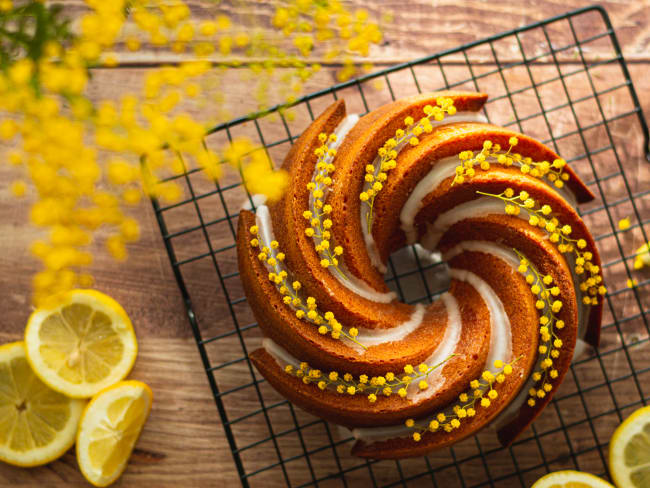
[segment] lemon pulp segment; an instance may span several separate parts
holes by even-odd
[[[134,364],[137,353],[137,344],[131,322],[121,306],[108,296],[91,290],[74,290],[59,299],[53,307],[36,310],[30,318],[25,333],[28,360],[37,375],[52,388],[68,396],[86,398],[123,379]]]
[[[627,444],[624,449],[624,461],[626,466],[631,470],[630,479],[634,485],[640,488],[645,487],[650,487],[650,418],[649,421],[643,425],[639,432],[633,435]]]
[[[619,488],[645,488],[650,486],[650,405],[637,410],[624,421],[615,431],[610,442],[609,466],[612,477]]]
[[[83,415],[77,439],[77,457],[82,473],[95,486],[106,486],[116,480],[124,470],[137,440],[151,409],[152,393],[147,385],[138,381],[123,381],[101,392],[91,401]]]
[[[611,484],[605,481],[600,478],[589,473],[572,470],[563,470],[550,473],[542,477],[533,484],[532,488],[614,488]]]
[[[17,342],[0,347],[0,459],[9,463],[21,466],[33,466],[47,463],[59,457],[72,446],[79,421],[85,402],[71,399],[49,388],[34,374],[25,356],[23,342]]]
[[[111,321],[105,313],[93,310],[90,306],[83,304],[71,304],[62,308],[60,312],[53,313],[44,320],[39,331],[40,346],[39,351],[44,361],[50,369],[57,371],[60,376],[71,383],[78,384],[85,382],[96,383],[106,378],[119,362],[124,352],[124,347],[118,335],[113,331]]]

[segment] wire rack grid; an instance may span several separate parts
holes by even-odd
[[[613,430],[624,417],[650,399],[650,369],[649,280],[632,269],[635,248],[648,240],[650,176],[645,158],[650,157],[648,130],[617,40],[606,12],[599,7],[589,7],[343,83],[300,99],[289,112],[278,107],[258,117],[244,117],[213,128],[205,144],[221,144],[243,135],[256,139],[272,159],[280,160],[301,131],[332,101],[344,97],[349,112],[365,113],[391,100],[424,91],[448,88],[486,91],[490,96],[484,112],[491,122],[513,128],[544,141],[566,158],[598,198],[579,209],[598,242],[609,292],[606,298],[600,351],[584,351],[575,361],[559,392],[537,421],[510,448],[501,448],[490,428],[452,447],[421,458],[398,461],[368,461],[350,457],[351,434],[299,410],[278,395],[252,367],[247,353],[260,345],[261,334],[250,311],[238,276],[235,239],[238,210],[248,198],[240,179],[235,174],[214,184],[201,177],[199,168],[187,166],[185,173],[170,177],[185,186],[187,199],[166,207],[153,199],[153,206],[227,440],[242,486],[345,487],[365,485],[378,487],[411,486],[528,486],[543,473],[564,468],[581,469],[607,477],[607,444]],[[442,265],[421,261],[417,252],[392,256],[386,280],[406,303],[431,301],[446,285],[439,278]],[[632,227],[623,233],[616,224],[621,217],[630,217]],[[603,59],[589,55],[593,50],[612,53]],[[638,278],[638,285],[626,287],[626,281]]]

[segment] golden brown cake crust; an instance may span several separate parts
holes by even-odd
[[[462,240],[498,240],[507,246],[518,249],[534,264],[541,274],[552,276],[555,285],[560,288],[560,295],[563,299],[563,308],[556,316],[567,324],[563,329],[556,332],[563,344],[560,356],[555,360],[553,366],[558,372],[558,377],[551,384],[553,388],[543,399],[537,399],[534,408],[524,404],[520,409],[518,415],[499,430],[499,438],[504,444],[508,444],[536,418],[553,396],[570,366],[576,341],[577,331],[577,303],[574,291],[572,276],[564,258],[555,247],[546,239],[543,231],[533,227],[523,220],[503,215],[491,215],[486,217],[463,220],[449,229],[439,246],[443,251],[452,247],[460,240],[458,236],[463,236]]]
[[[476,274],[490,285],[503,304],[512,327],[513,358],[520,358],[514,363],[513,372],[504,383],[497,387],[499,396],[488,409],[479,409],[475,417],[461,423],[461,427],[449,433],[438,431],[434,433],[425,433],[419,442],[415,443],[409,439],[391,439],[371,444],[359,441],[353,446],[353,454],[362,457],[378,459],[390,459],[419,456],[432,450],[442,448],[457,442],[481,429],[507,407],[511,400],[517,395],[527,379],[534,365],[538,343],[537,336],[537,311],[525,280],[522,276],[498,258],[482,252],[464,252],[449,261],[450,266],[456,269],[463,269]],[[516,301],[508,299],[512,296],[520,296],[521,300]]]
[[[426,359],[438,344],[447,319],[438,312],[443,304],[437,304],[425,315],[422,326],[400,342],[387,343],[372,347],[363,355],[341,341],[319,334],[316,326],[297,318],[293,310],[282,302],[282,297],[273,284],[267,279],[268,271],[262,262],[257,259],[257,249],[249,245],[238,245],[238,260],[241,278],[251,308],[264,334],[300,360],[308,362],[314,367],[329,371],[335,370],[357,374],[380,375],[389,370],[400,371],[407,364],[418,364]],[[249,232],[250,227],[256,224],[254,213],[242,210],[239,217],[238,238],[247,244],[253,236]]]
[[[309,206],[309,192],[306,186],[312,179],[317,159],[313,152],[320,144],[317,137],[321,133],[330,134],[345,116],[345,106],[340,100],[327,109],[302,135],[295,143],[282,166],[289,173],[290,187],[280,201],[269,206],[276,238],[287,257],[287,265],[293,272],[296,279],[301,282],[307,295],[313,296],[323,309],[331,311],[340,322],[370,329],[384,329],[392,327],[396,324],[408,321],[414,311],[414,307],[400,302],[386,303],[378,303],[356,296],[351,296],[343,284],[326,269],[322,268],[311,237],[306,236],[304,232],[308,225],[302,214]],[[384,292],[388,291],[382,279],[381,285],[375,289]],[[332,215],[338,222],[339,215],[335,210]],[[347,265],[347,258],[353,254],[349,253],[345,257]],[[338,171],[334,175],[340,177]]]
[[[382,260],[385,261],[390,253],[406,244],[406,239],[400,227],[400,212],[416,185],[431,169],[439,160],[456,155],[465,150],[481,150],[483,142],[487,139],[506,148],[510,137],[516,136],[519,140],[516,148],[518,153],[531,158],[535,161],[553,161],[560,157],[548,148],[532,138],[510,130],[487,124],[467,122],[460,122],[441,127],[429,134],[425,135],[417,146],[404,148],[398,155],[397,166],[391,173],[375,202],[375,222],[378,224],[373,226],[373,237],[377,243]],[[585,202],[593,199],[593,195],[569,167],[565,167],[569,177],[567,185],[575,194],[579,202]],[[444,188],[439,187],[437,194],[443,194],[449,187],[453,178],[449,177]],[[515,174],[520,177],[526,177],[514,167],[509,174]],[[431,219],[432,214],[425,214],[419,220]],[[488,174],[498,170],[499,165],[493,165]],[[542,184],[548,191],[553,192],[547,185]],[[477,167],[477,173],[483,172]],[[427,200],[422,203],[427,207]]]
[[[380,395],[375,403],[370,403],[365,395],[346,396],[338,394],[330,390],[322,391],[315,389],[313,384],[306,385],[298,378],[283,372],[281,367],[267,351],[260,349],[251,354],[251,358],[264,377],[279,391],[293,402],[311,413],[345,426],[356,427],[387,425],[403,422],[407,417],[420,416],[433,409],[440,409],[453,400],[464,390],[469,382],[480,374],[484,367],[488,352],[490,328],[489,311],[475,290],[470,286],[462,282],[453,282],[449,292],[463,302],[461,309],[462,322],[466,325],[463,329],[455,357],[444,364],[441,371],[443,382],[439,391],[430,398],[413,404],[395,395],[388,397]],[[437,313],[441,321],[446,321],[446,311],[438,309]],[[440,332],[441,337],[444,332],[444,328]],[[401,370],[394,370],[398,375]]]
[[[462,203],[479,198],[477,191],[486,193],[499,194],[506,188],[512,188],[517,194],[523,190],[528,192],[530,196],[541,205],[549,204],[560,222],[571,226],[573,230],[572,237],[576,239],[583,238],[587,243],[587,249],[593,253],[593,263],[600,267],[601,261],[594,239],[575,209],[569,204],[556,192],[538,179],[523,174],[515,168],[508,168],[496,166],[487,171],[477,169],[476,174],[471,180],[460,184],[452,185],[452,179],[448,178],[444,181],[432,192],[424,198],[422,208],[415,218],[415,224],[421,237],[426,227],[426,223],[435,221],[438,216]],[[585,340],[589,344],[596,348],[599,342],[602,307],[602,299],[598,305],[591,306]],[[388,226],[383,217],[377,214],[378,227]]]
[[[479,111],[487,99],[487,95],[473,92],[435,92],[406,98],[386,105],[361,118],[343,143],[334,161],[337,168],[332,193],[328,201],[334,209],[333,214],[337,216],[337,224],[334,228],[334,237],[344,248],[355,249],[363,248],[365,244],[359,223],[360,203],[358,196],[362,191],[365,166],[373,162],[379,149],[387,139],[393,136],[396,129],[403,127],[405,117],[410,116],[417,120],[421,118],[425,105],[435,105],[438,97],[451,97],[458,111]],[[366,253],[357,253],[346,258],[346,264],[351,273],[367,282],[374,288],[380,290],[384,285],[383,278],[372,265]]]
[[[478,247],[458,251],[447,263],[454,271],[449,292],[459,307],[461,330],[455,353],[439,370],[441,381],[431,397],[412,402],[395,394],[370,402],[364,392],[350,395],[319,387],[284,371],[282,361],[273,357],[273,347],[255,350],[249,358],[273,387],[298,406],[322,418],[349,427],[376,427],[402,424],[409,417],[421,422],[457,403],[459,394],[468,391],[469,383],[492,365],[487,364],[493,324],[487,297],[472,279],[462,278],[465,271],[484,281],[500,300],[511,327],[513,373],[502,383],[493,383],[498,394],[489,408],[482,408],[452,431],[423,432],[419,442],[408,436],[376,442],[357,441],[352,454],[370,458],[396,458],[414,456],[452,444],[478,431],[504,411],[525,385],[538,363],[539,329],[536,299],[524,277],[511,263]],[[251,211],[240,212],[237,243],[239,267],[247,298],[263,333],[295,359],[327,373],[379,376],[391,372],[401,374],[405,366],[427,362],[452,326],[449,301],[438,300],[428,306],[416,328],[401,339],[363,349],[319,332],[316,325],[298,317],[269,278],[270,267],[257,256],[260,250],[248,243],[257,236],[249,230],[259,222]],[[344,101],[337,101],[318,117],[293,145],[282,166],[289,173],[290,187],[280,200],[268,205],[275,239],[286,256],[284,263],[293,278],[301,282],[303,296],[315,297],[320,313],[332,312],[347,331],[354,326],[371,332],[394,328],[415,317],[416,307],[395,300],[385,303],[358,296],[322,264],[313,239],[304,233],[309,224],[302,215],[309,207],[310,192],[306,186],[314,176],[317,160],[314,150],[320,146],[319,133],[331,134],[346,116]],[[332,206],[332,243],[343,246],[342,268],[382,294],[388,291],[382,276],[370,262],[361,228],[360,199],[366,165],[374,161],[378,148],[403,125],[406,115],[419,120],[425,105],[435,105],[438,97],[451,97],[458,111],[480,111],[487,98],[481,93],[439,92],[415,96],[383,106],[361,118],[344,139],[333,161],[336,168],[330,193],[323,198]],[[500,421],[498,436],[507,445],[528,426],[551,399],[570,366],[578,330],[578,306],[572,269],[546,232],[515,216],[496,213],[465,218],[444,231],[436,249],[445,254],[464,241],[483,241],[522,253],[542,275],[549,275],[560,292],[563,307],[554,314],[567,325],[553,336],[562,341],[561,354],[552,362],[557,374],[543,398],[537,398],[534,406],[522,405]],[[536,161],[552,161],[559,156],[536,140],[500,127],[472,122],[458,122],[440,126],[421,136],[419,144],[400,150],[395,167],[375,200],[372,234],[382,260],[406,243],[399,213],[419,181],[441,160],[465,150],[479,150],[486,139],[507,148],[510,137],[518,137],[517,152]],[[454,185],[450,176],[425,195],[413,222],[418,240],[425,236],[428,226],[447,211],[482,196],[476,192],[499,195],[507,188],[527,192],[538,205],[549,204],[557,220],[572,227],[571,237],[584,239],[597,267],[601,265],[595,242],[575,209],[549,185],[515,168],[493,164],[487,171],[476,167],[474,176]],[[585,341],[598,345],[603,300],[590,309]],[[568,185],[580,203],[594,197],[568,166]]]

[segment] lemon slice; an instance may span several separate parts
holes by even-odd
[[[0,460],[14,465],[27,467],[45,464],[61,456],[73,445],[78,424],[85,404],[83,400],[71,399],[54,391],[45,385],[32,371],[26,359],[23,342],[16,342],[0,346]]]
[[[55,297],[47,307],[38,309],[30,316],[25,332],[26,356],[35,373],[51,388],[70,397],[87,398],[126,377],[134,364],[137,353],[137,344],[132,324],[122,307],[114,300],[106,295],[93,290],[75,290]]]
[[[151,409],[153,395],[150,388],[142,382],[131,380],[118,383],[106,389],[93,398],[83,413],[78,432],[76,448],[78,462],[82,473],[89,482],[98,487],[108,486],[120,476],[126,467],[129,458]]]
[[[550,473],[544,476],[535,482],[531,488],[615,488],[611,484],[594,475],[588,473],[572,470],[563,470]]]
[[[650,486],[650,405],[637,410],[624,421],[615,431],[610,442],[609,455],[610,472],[613,480],[619,488],[645,488]]]

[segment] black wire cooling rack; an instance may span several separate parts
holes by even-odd
[[[519,130],[546,142],[567,160],[597,196],[595,201],[579,209],[598,242],[609,292],[606,298],[601,349],[580,354],[555,398],[537,421],[510,448],[501,448],[489,429],[448,449],[421,458],[401,461],[367,461],[348,456],[353,441],[349,433],[293,407],[275,392],[253,368],[247,353],[260,345],[261,335],[250,311],[238,276],[235,239],[238,210],[248,198],[240,180],[233,174],[215,184],[202,177],[198,168],[187,167],[185,174],[172,177],[186,189],[187,199],[167,207],[154,200],[153,205],[214,399],[242,486],[343,487],[444,486],[529,486],[544,473],[559,469],[580,469],[607,477],[607,447],[610,435],[623,418],[650,399],[649,309],[650,299],[648,275],[633,270],[634,250],[648,239],[647,227],[650,214],[650,186],[648,129],[610,20],[603,9],[595,5],[407,63],[402,64],[302,97],[290,111],[277,108],[257,118],[243,117],[214,128],[205,143],[220,145],[243,135],[254,139],[278,162],[297,136],[334,99],[345,98],[349,112],[365,113],[391,100],[420,92],[446,88],[481,90],[491,95],[484,112],[491,122]],[[412,254],[410,259],[392,257],[386,281],[408,302],[427,301],[444,289],[434,278],[440,264],[424,263]],[[624,233],[617,224],[625,216],[633,223]],[[637,279],[638,285],[629,288],[625,281]]]

